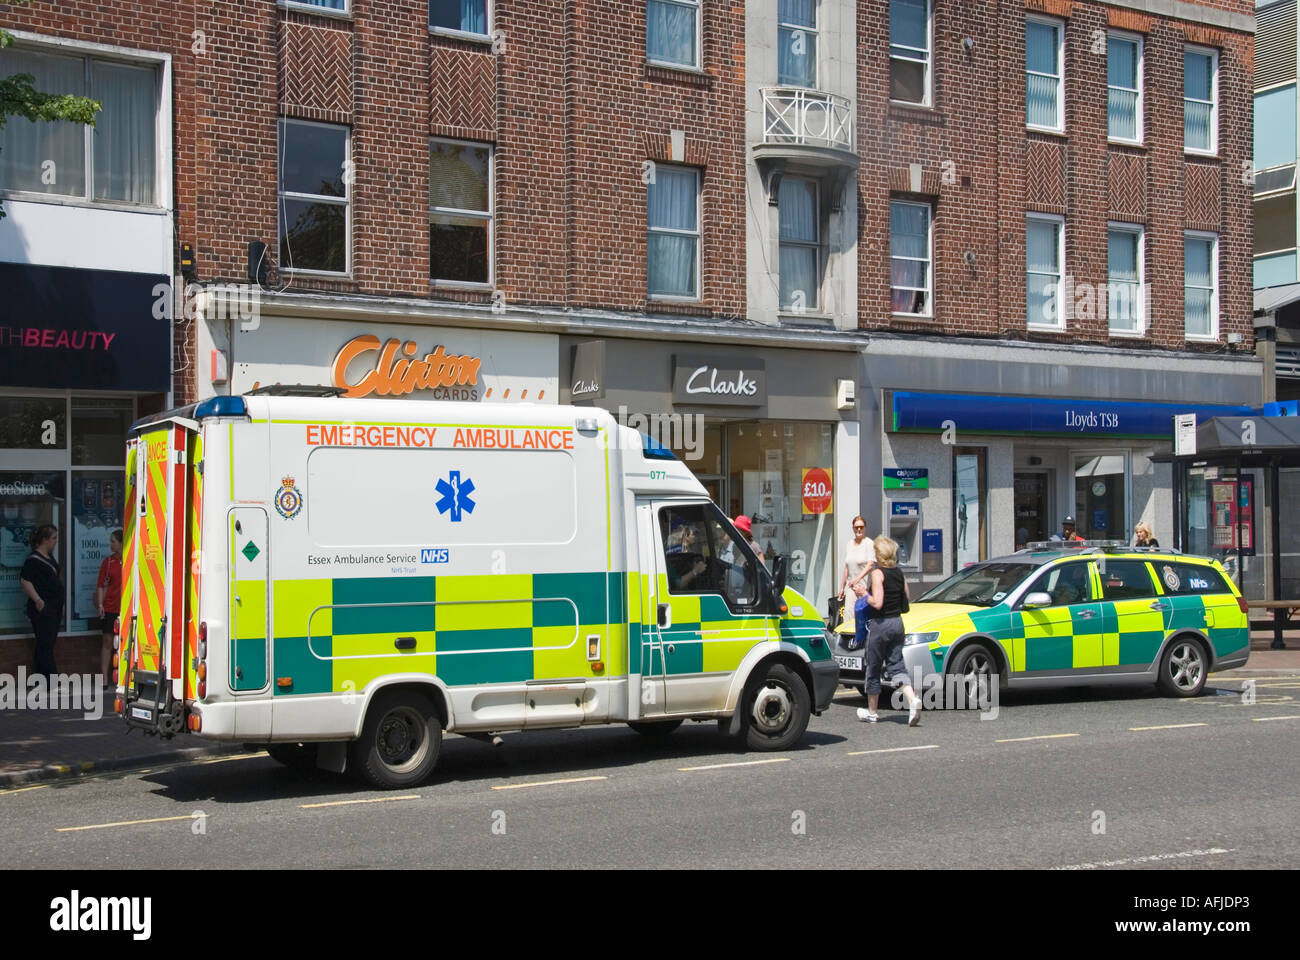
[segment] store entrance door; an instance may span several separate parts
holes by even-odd
[[[1047,471],[1015,472],[1014,484],[1015,548],[1022,549],[1027,543],[1047,540],[1054,530],[1050,510],[1051,474]]]

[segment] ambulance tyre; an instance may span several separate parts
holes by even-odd
[[[993,655],[987,647],[981,643],[969,643],[962,647],[949,669],[949,674],[960,679],[963,688],[960,692],[954,689],[950,691],[953,695],[945,705],[950,708],[961,707],[977,702],[981,694],[985,697],[993,697],[992,686],[996,683],[997,663]]]
[[[740,705],[744,744],[749,749],[759,751],[778,751],[788,749],[801,739],[805,732],[811,715],[811,700],[808,689],[803,680],[791,667],[781,663],[772,663],[747,686]]]
[[[663,737],[675,731],[683,723],[681,719],[662,721],[629,721],[628,726],[637,733],[647,737],[655,739]]]
[[[360,738],[350,745],[349,766],[364,780],[378,787],[389,789],[413,787],[425,781],[432,772],[439,756],[442,737],[441,721],[428,696],[407,689],[377,694],[369,708]]]
[[[1203,690],[1209,670],[1208,658],[1203,645],[1198,639],[1190,636],[1182,636],[1174,639],[1168,646],[1161,659],[1158,676],[1158,688],[1166,695],[1181,698],[1197,697]]]

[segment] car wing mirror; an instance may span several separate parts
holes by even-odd
[[[1051,595],[1045,592],[1038,591],[1028,594],[1025,598],[1022,605],[1025,609],[1034,609],[1052,606],[1052,600]]]
[[[783,597],[788,571],[788,556],[778,555],[773,559],[772,580],[772,599],[775,610],[781,614],[785,614],[788,609]]]

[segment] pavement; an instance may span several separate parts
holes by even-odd
[[[167,740],[133,731],[128,732],[121,718],[113,712],[112,691],[103,691],[102,714],[97,717],[82,710],[52,709],[35,710],[0,708],[0,789],[118,770],[136,770],[190,761],[195,759],[249,752],[243,744],[207,741],[186,733]],[[1246,667],[1210,675],[1213,680],[1259,677],[1300,677],[1300,638],[1288,637],[1286,650],[1269,650],[1272,633],[1252,631],[1251,654]]]

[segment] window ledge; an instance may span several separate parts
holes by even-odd
[[[1068,332],[1064,324],[1053,326],[1026,323],[1026,332],[1033,333],[1060,335]]]
[[[647,304],[650,306],[658,305],[659,306],[682,307],[703,306],[703,300],[697,297],[693,298],[683,297],[671,297],[659,295],[647,295]]]
[[[354,18],[351,10],[337,10],[303,2],[294,2],[294,0],[277,0],[276,6],[281,10],[315,15],[330,19],[348,22],[352,22]]]
[[[489,35],[475,33],[444,27],[429,25],[429,31],[431,35],[449,38],[488,46],[492,46],[494,42],[493,37]]]
[[[1147,151],[1148,147],[1144,142],[1138,141],[1131,141],[1113,138],[1108,138],[1107,141],[1108,146],[1123,147],[1138,150]]]
[[[1142,340],[1147,338],[1147,333],[1144,331],[1124,331],[1108,330],[1107,336],[1114,339],[1137,340]]]
[[[907,313],[891,312],[891,318],[896,319],[915,321],[932,321],[936,318],[932,314],[926,315]]]
[[[1222,336],[1185,335],[1185,339],[1187,343],[1208,344],[1219,345],[1223,343]]]
[[[128,204],[123,202],[104,201],[0,188],[0,199],[36,203],[76,207],[91,210],[103,210],[153,216],[163,216],[172,214],[169,209],[158,206]]]
[[[436,290],[441,289],[468,292],[476,292],[487,293],[494,292],[496,288],[494,284],[490,282],[456,281],[430,278],[430,287]]]
[[[1184,152],[1185,157],[1207,160],[1219,160],[1221,155],[1216,151],[1202,151],[1185,149]]]
[[[935,105],[893,100],[891,98],[888,102],[888,112],[890,116],[908,113],[917,113],[929,116],[938,113]]]
[[[1026,125],[1026,131],[1029,133],[1038,134],[1058,138],[1064,140],[1068,140],[1068,135],[1064,129],[1051,128]]]
[[[281,267],[278,272],[285,277],[300,277],[306,279],[346,282],[354,282],[355,278],[352,272],[340,273],[303,268]]]
[[[647,59],[645,63],[645,76],[649,78],[685,82],[703,86],[710,85],[715,81],[713,75],[699,68],[671,64]]]

